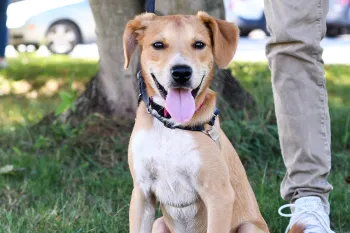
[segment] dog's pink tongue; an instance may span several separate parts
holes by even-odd
[[[170,88],[167,95],[165,107],[170,114],[172,118],[174,118],[177,122],[184,123],[190,121],[195,111],[195,102],[190,90],[186,89],[174,88]]]

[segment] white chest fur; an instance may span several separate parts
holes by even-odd
[[[191,134],[183,130],[174,130],[166,128],[157,120],[155,120],[153,128],[149,130],[143,130],[136,133],[133,137],[131,148],[133,153],[133,163],[136,182],[146,195],[153,193],[157,198],[165,207],[169,215],[173,218],[175,226],[177,222],[183,222],[194,218],[197,212],[195,203],[198,197],[195,188],[196,176],[199,170],[201,164],[199,152],[196,150],[197,146]],[[188,222],[182,227],[191,228],[192,223]],[[177,229],[180,232],[187,229]]]

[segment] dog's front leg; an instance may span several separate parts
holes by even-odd
[[[199,176],[199,185],[197,190],[206,207],[208,216],[207,223],[207,233],[229,233],[231,229],[232,219],[232,215],[234,199],[234,191],[230,183],[228,171],[226,166],[214,166],[215,170],[207,169],[203,169]],[[212,166],[209,167],[213,168]]]
[[[229,233],[231,229],[233,204],[234,200],[233,196],[233,190],[226,189],[219,193],[215,193],[207,194],[205,204],[207,208],[208,218],[207,233]]]
[[[153,224],[155,217],[155,210],[156,202],[154,197],[150,194],[145,194],[136,186],[134,186],[131,199],[129,215],[130,233],[151,233]]]

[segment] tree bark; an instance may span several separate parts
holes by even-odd
[[[100,69],[97,75],[89,83],[85,92],[76,100],[76,111],[69,110],[58,117],[61,121],[74,123],[80,121],[90,114],[96,112],[108,117],[115,117],[119,119],[133,119],[136,112],[138,92],[136,82],[136,74],[139,67],[139,56],[134,55],[131,62],[128,70],[124,70],[123,66],[124,62],[122,41],[122,37],[125,24],[136,15],[144,11],[145,0],[89,0],[96,23],[97,44],[100,56]],[[230,70],[221,70],[217,69],[215,78],[212,87],[224,98],[219,98],[219,106],[222,106],[237,109],[242,109],[254,102],[252,97],[246,92],[232,76]],[[223,0],[180,0],[172,1],[158,0],[156,3],[156,11],[163,15],[176,14],[195,14],[200,10],[206,11],[211,15],[218,18],[224,19],[225,14]]]
[[[218,93],[217,98],[217,106],[220,111],[220,119],[225,119],[223,120],[231,119],[233,112],[239,110],[249,110],[245,112],[251,114],[255,115],[252,107],[256,104],[255,103],[253,96],[242,87],[235,77],[233,77],[230,69],[218,69],[218,67],[215,71],[215,77],[213,80],[211,87],[214,90]]]
[[[75,111],[69,110],[59,116],[59,121],[68,122],[74,124],[79,122],[91,113],[99,113],[105,116],[121,119],[130,119],[134,118],[137,105],[138,95],[136,76],[139,65],[138,56],[133,56],[128,70],[123,69],[124,63],[122,36],[126,23],[136,15],[142,12],[144,8],[144,1],[138,0],[89,0],[96,24],[97,45],[100,57],[99,63],[100,67],[99,71],[96,75],[89,83],[85,92],[79,97],[75,103],[76,108]]]

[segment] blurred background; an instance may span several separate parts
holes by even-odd
[[[0,59],[0,233],[33,232],[39,233],[56,232],[128,232],[128,212],[132,183],[127,164],[127,148],[137,103],[136,77],[137,55],[129,70],[124,71],[121,36],[126,22],[144,9],[142,0],[10,0],[7,12],[8,42],[5,52],[5,59]],[[219,103],[222,128],[235,147],[245,167],[263,214],[272,232],[283,232],[289,220],[278,216],[277,209],[285,202],[280,198],[279,185],[285,173],[280,151],[271,86],[270,73],[265,55],[265,45],[269,38],[263,10],[263,0],[157,0],[156,14],[192,13],[202,9],[217,17],[223,17],[223,10],[227,20],[238,24],[241,34],[236,55],[227,70],[217,71],[213,86],[220,94]],[[330,0],[330,8],[327,18],[327,36],[322,42],[332,128],[332,172],[329,179],[335,188],[330,196],[332,228],[338,233],[350,233],[350,0]]]
[[[34,5],[25,0],[11,0],[8,9],[8,18],[7,25],[10,30],[9,37],[9,45],[5,53],[9,57],[16,57],[20,53],[37,51],[37,55],[42,57],[54,54],[67,54],[71,57],[76,58],[90,58],[99,59],[98,50],[95,44],[96,39],[94,19],[89,4],[88,0],[81,0],[39,1]],[[269,35],[267,30],[263,8],[263,0],[224,0],[226,20],[237,23],[240,29],[241,39],[236,60],[253,61],[265,61],[264,46]],[[330,7],[327,19],[327,37],[322,44],[325,49],[324,59],[326,63],[349,63],[350,61],[344,52],[344,45],[349,50],[350,30],[350,0],[330,0]]]

